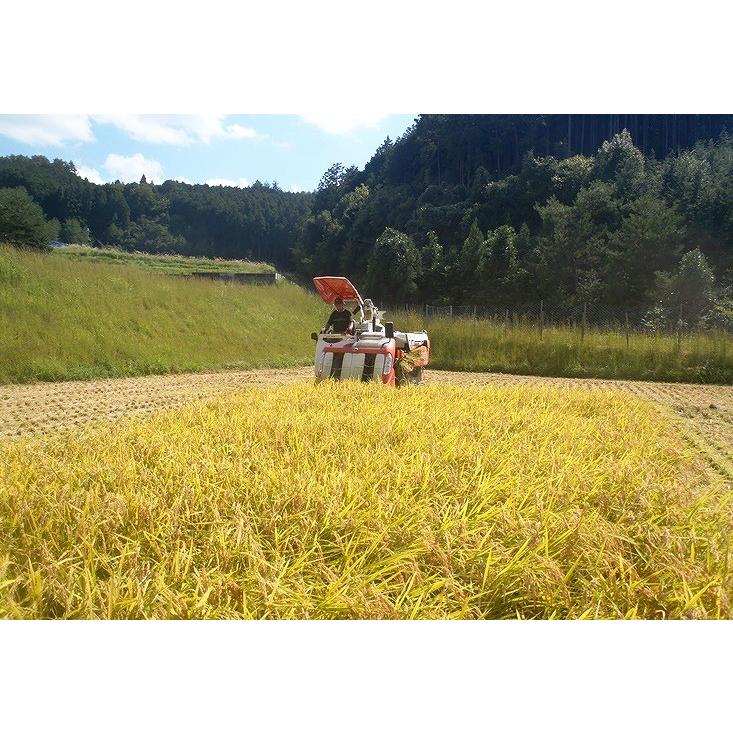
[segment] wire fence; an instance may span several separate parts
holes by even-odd
[[[567,327],[580,330],[582,334],[587,329],[621,331],[627,333],[652,333],[685,334],[708,330],[725,330],[731,333],[731,328],[686,316],[684,307],[665,308],[660,305],[652,309],[626,308],[618,305],[591,303],[548,303],[541,301],[518,306],[490,305],[459,305],[397,304],[381,305],[388,315],[406,311],[429,318],[452,318],[491,321],[508,329],[518,327],[534,327],[541,331],[546,328]]]

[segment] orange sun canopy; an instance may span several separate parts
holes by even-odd
[[[361,296],[351,282],[346,277],[330,276],[313,277],[313,282],[323,301],[329,304],[333,304],[336,299],[340,298],[344,301],[353,301],[362,302]]]

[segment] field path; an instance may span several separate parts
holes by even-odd
[[[311,367],[293,369],[270,369],[137,377],[131,378],[0,386],[0,438],[12,438],[40,432],[54,431],[89,423],[145,414],[158,410],[182,405],[193,400],[234,392],[245,386],[279,384],[312,378]],[[719,474],[733,481],[733,387],[591,379],[548,378],[487,373],[468,373],[428,370],[425,381],[430,384],[522,385],[533,384],[621,391],[652,401],[674,417],[686,438]]]
[[[162,409],[180,406],[194,400],[234,392],[246,386],[277,384],[306,379],[312,374],[312,367],[296,369],[271,369],[163,375],[84,381],[51,382],[31,384],[0,386],[0,438],[17,437],[27,434],[73,427],[86,423],[111,420],[150,413]]]

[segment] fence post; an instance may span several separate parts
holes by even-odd
[[[629,320],[628,311],[626,311],[625,314],[625,327],[626,345],[628,351],[629,345]]]
[[[543,300],[540,300],[540,312],[539,323],[540,339],[544,338],[543,337],[544,317],[543,303]]]
[[[477,313],[477,307],[475,304],[473,307],[473,320],[476,321]]]
[[[453,317],[453,306],[452,303],[449,307],[449,312],[451,320]]]
[[[504,330],[504,335],[506,336],[508,332],[509,324],[509,309],[506,309],[505,313]]]
[[[425,314],[425,319],[427,319],[428,315],[428,305],[427,302],[424,306]]]
[[[677,329],[677,343],[679,349],[681,345],[682,319],[682,305],[680,302],[679,311],[679,315]]]
[[[583,310],[581,330],[581,341],[584,341],[584,337],[587,326],[587,303],[584,302],[583,306]]]

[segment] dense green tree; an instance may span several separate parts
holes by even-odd
[[[609,280],[608,289],[613,301],[637,305],[644,303],[654,285],[656,272],[671,269],[678,260],[683,244],[684,229],[680,214],[663,200],[648,193],[636,199],[628,208],[628,212],[613,239],[614,244],[612,258],[609,264]]]
[[[395,303],[412,303],[418,294],[417,282],[422,270],[420,253],[411,238],[401,232],[387,227],[377,240],[369,260],[367,275],[367,283],[370,293],[384,302]]]
[[[129,216],[131,221],[136,221],[143,217],[150,219],[155,219],[167,224],[169,220],[168,213],[169,200],[159,188],[141,181],[141,184],[127,184],[124,188],[124,197],[129,209]]]
[[[66,243],[81,244],[88,244],[88,233],[85,227],[84,228],[78,219],[72,218],[64,221],[61,226],[60,235],[61,240]]]
[[[122,229],[113,224],[110,228],[109,236],[114,244],[130,251],[143,251],[161,254],[173,254],[181,251],[185,245],[183,237],[171,234],[167,227],[156,221],[143,217],[137,222],[131,222],[128,227]]]
[[[655,327],[695,327],[704,322],[706,318],[714,314],[716,303],[716,288],[715,279],[711,266],[704,254],[697,248],[684,253],[676,270],[671,273],[657,272],[656,303],[647,316],[648,323]]]
[[[23,187],[0,189],[0,242],[43,249],[50,248],[49,241],[53,232],[49,230],[49,223],[44,216],[43,209],[35,202]]]
[[[607,269],[612,235],[619,226],[622,218],[620,205],[614,185],[597,180],[580,190],[571,206],[564,205],[554,197],[544,206],[537,208],[543,223],[537,241],[538,262],[536,280],[541,296],[551,300],[602,300],[606,299]]]
[[[673,280],[673,305],[681,305],[681,316],[689,323],[696,325],[702,316],[710,310],[714,299],[715,281],[714,274],[706,257],[698,248],[685,253],[682,257],[676,274]]]
[[[575,200],[573,208],[573,225],[575,241],[575,266],[576,276],[587,270],[605,274],[605,270],[608,260],[612,236],[622,222],[622,211],[615,186],[599,181],[594,181],[586,187],[581,188]]]
[[[420,290],[421,300],[438,304],[447,296],[448,278],[448,268],[444,249],[434,231],[428,231],[426,237],[427,241],[421,251],[422,274]]]
[[[61,224],[58,219],[54,217],[47,222],[46,227],[46,236],[49,241],[58,241],[60,237],[61,231]]]
[[[593,173],[594,160],[590,157],[576,155],[569,158],[559,161],[555,169],[552,184],[553,192],[562,203],[570,203],[575,199],[581,188],[590,183]]]
[[[480,281],[479,267],[485,255],[486,242],[477,221],[475,219],[460,250],[458,265],[458,273],[460,277],[464,293],[472,295],[479,291]]]
[[[485,249],[479,265],[480,285],[479,289],[481,298],[484,302],[505,305],[515,302],[517,298],[517,292],[522,290],[526,284],[527,273],[520,263],[517,247],[517,234],[511,226],[505,225],[487,233]]]
[[[628,129],[623,131],[601,145],[595,160],[595,170],[598,177],[603,181],[614,183],[621,196],[626,200],[630,200],[644,192],[646,180],[645,175],[645,160],[643,154],[634,144]]]
[[[543,222],[537,237],[536,264],[536,286],[541,296],[546,297],[553,294],[560,299],[569,297],[574,293],[575,285],[576,253],[575,249],[573,208],[560,202],[557,198],[553,197],[544,206],[536,208]]]
[[[105,184],[95,188],[88,220],[90,229],[94,238],[102,242],[109,241],[109,233],[111,225],[123,230],[130,224],[130,208],[124,196],[124,188],[120,183],[115,184]]]
[[[688,235],[687,245],[699,247],[719,271],[730,270],[733,265],[733,141],[726,133],[718,140],[698,144],[692,151],[683,151],[664,160],[661,165],[662,195],[676,206],[684,218]]]
[[[341,197],[342,191],[344,187],[346,174],[346,168],[340,163],[333,163],[323,175],[316,189],[314,201],[314,207],[316,210],[331,209],[335,207]]]
[[[351,191],[347,192],[341,199],[336,207],[336,213],[339,219],[345,219],[349,221],[353,221],[355,217],[369,198],[370,192],[368,186],[361,184]]]

